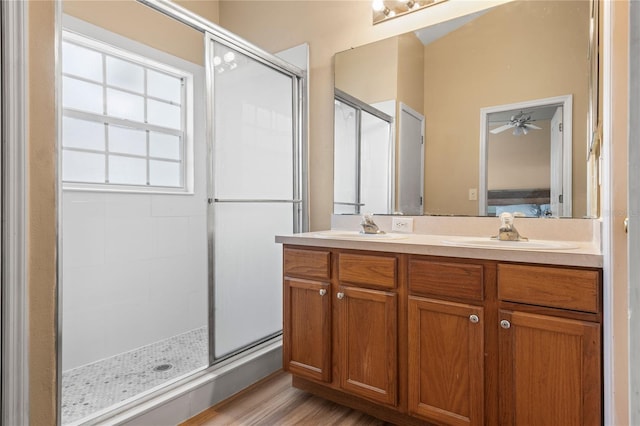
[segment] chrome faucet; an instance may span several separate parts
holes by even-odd
[[[371,213],[362,215],[362,222],[360,223],[361,229],[360,233],[365,234],[384,234],[385,232],[379,229],[379,227],[374,223]]]
[[[513,224],[514,220],[514,216],[510,213],[504,212],[500,214],[501,225],[498,232],[497,236],[491,238],[496,239],[503,241],[527,241],[528,238],[521,236]]]

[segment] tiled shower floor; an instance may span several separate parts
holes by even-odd
[[[62,424],[68,424],[157,386],[171,379],[202,367],[208,364],[208,342],[207,327],[202,327],[140,348],[70,370],[62,372]],[[172,366],[168,369],[164,370],[168,365]]]

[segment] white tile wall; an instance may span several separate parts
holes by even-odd
[[[183,256],[188,253],[189,241],[189,217],[154,217],[152,220],[153,258],[176,257]]]
[[[173,195],[129,194],[63,191],[63,269],[62,292],[63,320],[63,371],[207,325],[207,275],[206,198],[199,195]]]
[[[67,258],[69,266],[78,267],[103,264],[105,259],[106,225],[105,205],[104,200],[93,200],[89,198],[78,198],[64,199],[63,210],[68,213],[63,216],[63,228],[65,232],[63,243],[63,250]]]

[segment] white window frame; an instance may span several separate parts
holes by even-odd
[[[138,158],[146,160],[147,184],[143,185],[111,183],[107,182],[78,182],[66,181],[62,182],[64,190],[153,193],[194,194],[194,161],[193,156],[194,146],[194,74],[188,71],[131,51],[128,46],[112,45],[65,27],[62,37],[63,41],[96,51],[102,54],[129,62],[151,70],[163,73],[181,79],[183,83],[182,98],[180,104],[182,109],[181,130],[177,130],[147,123],[124,119],[104,114],[99,114],[67,108],[62,108],[62,116],[72,118],[104,124],[124,127],[147,132],[147,139],[149,131],[178,136],[180,137],[180,160],[174,160],[151,157],[147,142],[147,151],[145,156],[117,152],[111,153],[107,144],[102,151],[87,150],[80,148],[68,148],[61,145],[61,152],[67,151],[80,152],[94,152],[104,154],[107,162],[110,155],[115,155],[127,158]],[[178,163],[181,170],[181,185],[176,187],[155,185],[149,184],[149,164],[150,160],[157,160]],[[81,81],[96,83],[73,75],[67,76]],[[148,94],[143,94],[144,99],[156,99]],[[100,83],[104,89],[110,87],[105,82]],[[150,51],[149,56],[153,56],[153,49],[143,46]],[[108,163],[105,170],[105,177],[108,177]],[[130,93],[125,89],[113,88],[123,92]]]

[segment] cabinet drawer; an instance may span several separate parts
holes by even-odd
[[[498,264],[498,297],[502,300],[558,308],[596,313],[600,312],[600,275],[598,271],[592,270],[586,270],[517,265]]]
[[[339,256],[339,280],[353,284],[361,284],[367,286],[371,285],[386,288],[396,288],[397,266],[397,261],[395,257],[383,256],[349,254],[341,253]]]
[[[330,280],[330,251],[306,250],[284,248],[284,274],[287,276],[296,276],[319,279]]]
[[[413,294],[446,298],[466,299],[476,301],[482,301],[484,297],[483,272],[483,265],[447,262],[439,262],[417,259],[409,260],[409,290]]]

